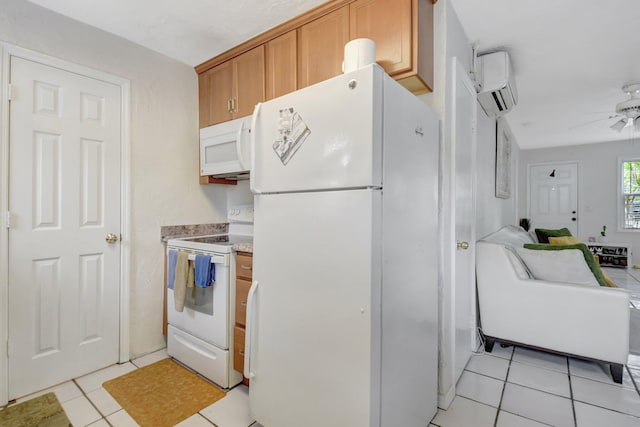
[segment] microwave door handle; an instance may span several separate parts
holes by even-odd
[[[251,137],[250,136],[251,156],[251,172],[249,182],[250,180],[250,188],[251,192],[255,194],[258,193],[255,188],[254,178],[255,174],[255,161],[256,145],[257,123],[258,118],[263,103],[257,103],[255,107],[253,112],[250,131]]]
[[[244,161],[242,151],[242,133],[244,129],[244,120],[242,120],[237,133],[236,142],[237,157],[240,164],[240,166],[242,170],[246,170],[245,162]]]

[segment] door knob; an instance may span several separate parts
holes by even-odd
[[[469,248],[469,243],[465,241],[460,242],[459,240],[457,243],[457,249],[466,250]]]
[[[108,233],[105,238],[105,240],[108,244],[112,244],[116,243],[119,239],[118,235],[114,233]]]

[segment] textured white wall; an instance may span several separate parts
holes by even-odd
[[[637,137],[635,141],[624,141],[589,144],[566,147],[525,150],[521,151],[519,172],[520,176],[520,192],[522,196],[519,205],[520,217],[527,216],[527,165],[531,164],[558,161],[578,161],[579,165],[578,192],[578,216],[579,220],[578,237],[583,241],[587,241],[590,236],[597,237],[603,225],[607,225],[607,234],[611,243],[632,243],[633,259],[633,264],[640,264],[640,232],[634,231],[618,231],[617,211],[618,196],[619,192],[618,163],[618,157],[627,158],[640,157],[640,141]]]
[[[517,212],[518,202],[525,196],[519,191],[518,182],[518,170],[520,151],[516,141],[512,145],[511,172],[511,184],[512,194],[510,199],[502,199],[495,197],[496,129],[496,118],[488,118],[478,103],[477,142],[477,183],[476,206],[477,211],[476,220],[476,237],[479,239],[507,224],[518,225],[519,219]]]
[[[133,357],[165,346],[161,332],[163,292],[163,247],[160,241],[160,225],[226,222],[226,189],[221,186],[199,186],[198,181],[198,145],[197,76],[192,68],[120,38],[61,16],[22,0],[3,0],[0,15],[0,40],[128,79],[131,83],[131,280],[130,304],[131,350]]]
[[[440,247],[446,247],[445,242],[456,241],[451,212],[453,171],[451,166],[453,161],[451,127],[453,110],[450,98],[453,88],[451,77],[454,56],[461,64],[463,69],[470,70],[471,52],[471,45],[460,22],[448,0],[439,0],[434,7],[434,92],[420,97],[440,116],[440,189],[441,228]],[[505,224],[512,224],[516,221],[517,193],[517,176],[516,169],[519,150],[517,145],[513,147],[512,182],[513,195],[511,199],[504,200],[495,198],[495,119],[487,117],[478,104],[477,109],[477,126],[476,145],[477,149],[476,192],[476,236],[483,236]],[[439,406],[445,408],[450,404],[455,388],[454,372],[456,355],[455,334],[455,298],[452,282],[452,254],[443,252],[439,265],[440,335]]]

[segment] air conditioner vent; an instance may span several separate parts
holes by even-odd
[[[479,69],[477,74],[481,77],[482,84],[482,88],[478,96],[478,100],[486,114],[491,117],[499,116],[503,115],[512,110],[517,103],[517,93],[509,56],[507,52],[503,51],[499,51],[479,56],[477,65]]]

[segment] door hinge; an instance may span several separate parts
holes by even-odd
[[[12,84],[7,84],[7,97],[8,101],[11,101],[13,96],[12,89]]]
[[[5,220],[5,224],[7,229],[10,229],[11,225],[11,212],[7,210]]]

